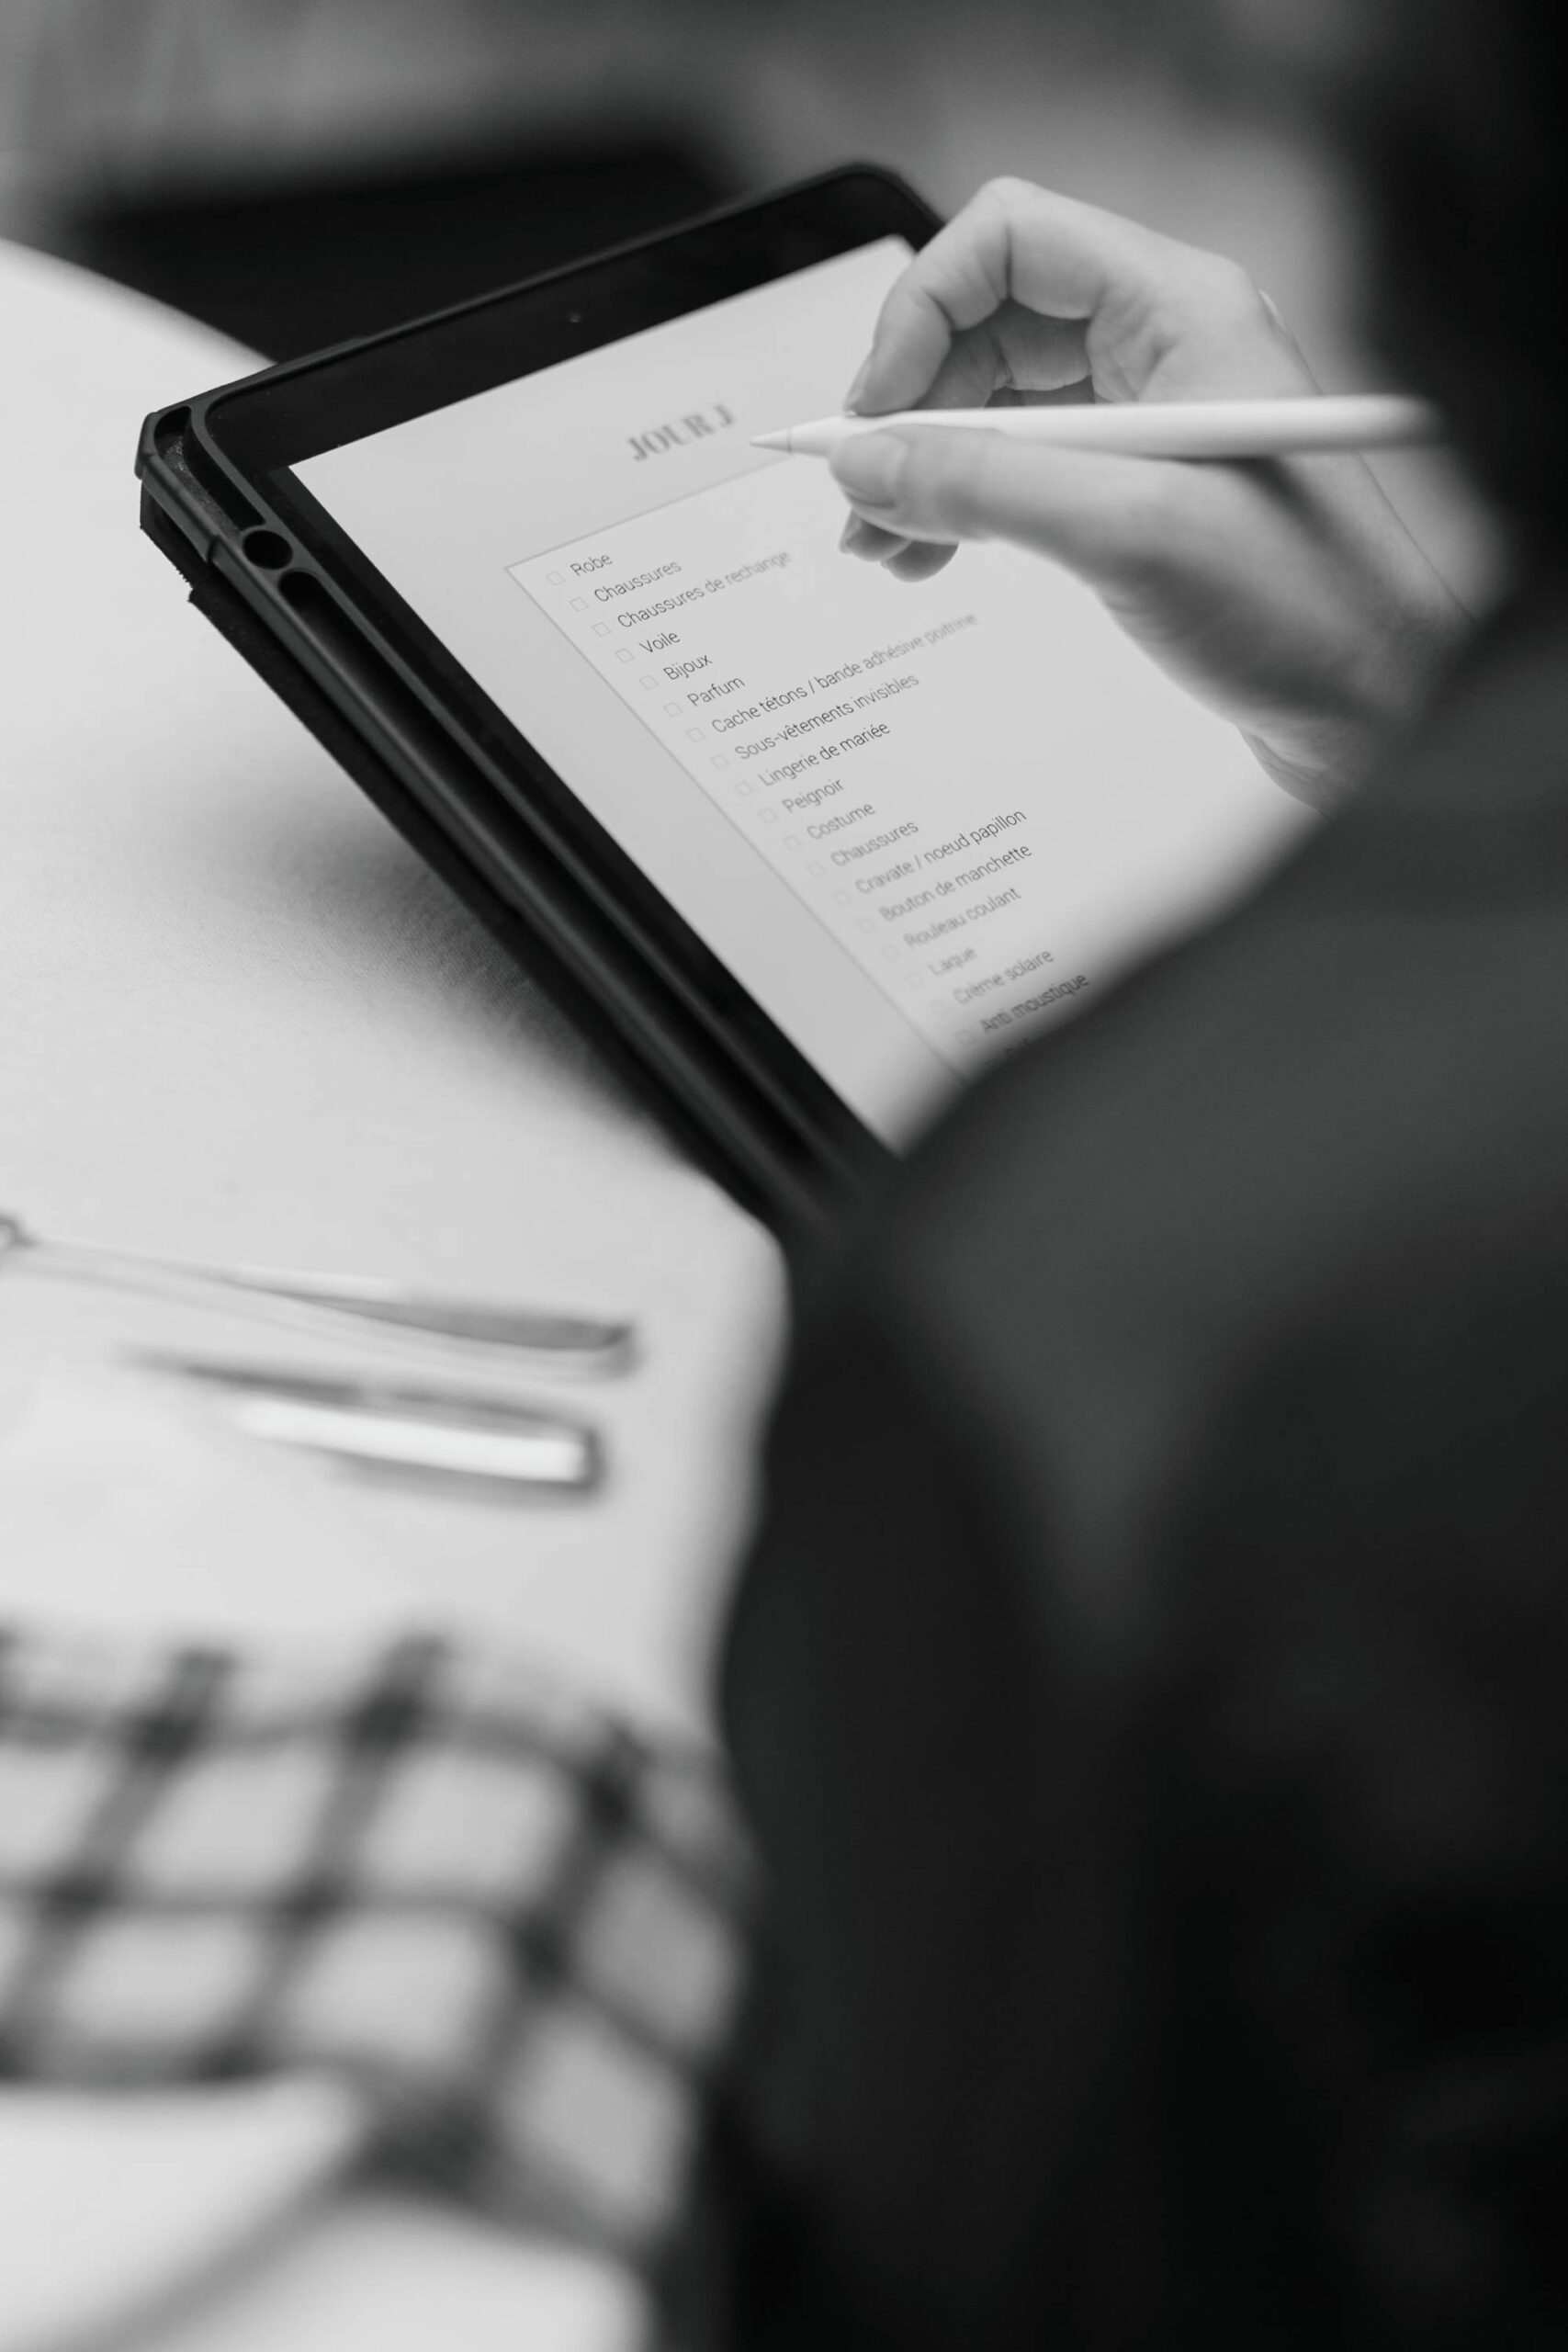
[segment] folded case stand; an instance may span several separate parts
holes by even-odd
[[[185,406],[150,418],[142,444],[141,527],[186,580],[191,602],[285,702],[428,865],[437,872],[515,961],[591,1038],[621,1080],[647,1105],[701,1167],[789,1243],[820,1231],[835,1203],[782,1120],[770,1120],[767,1104],[738,1099],[728,1058],[707,1046],[698,1028],[663,1041],[673,1068],[650,1067],[648,1029],[640,1022],[632,1035],[553,946],[547,927],[492,884],[400,779],[397,773],[191,535],[187,519],[194,501],[208,508],[208,546],[240,536],[216,502],[202,495],[196,470],[201,458],[182,443],[190,411]],[[606,938],[599,952],[626,959],[626,943]],[[181,520],[175,520],[166,503],[177,481]],[[634,990],[646,994],[646,974],[632,975]],[[573,908],[574,928],[581,929],[583,910]]]

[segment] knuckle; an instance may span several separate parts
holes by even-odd
[[[1198,335],[1208,351],[1253,352],[1264,338],[1271,345],[1278,340],[1278,330],[1267,301],[1244,267],[1229,258],[1196,248],[1173,247],[1171,266],[1153,285],[1145,322],[1153,351],[1169,349]]]
[[[1244,266],[1224,255],[1203,253],[1196,256],[1195,286],[1209,311],[1217,318],[1239,326],[1259,325],[1268,322],[1268,311],[1261,294]]]
[[[1000,175],[988,179],[979,191],[976,202],[1011,215],[1027,209],[1038,192],[1033,184],[1016,175]]]

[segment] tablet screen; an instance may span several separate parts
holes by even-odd
[[[1235,731],[1189,700],[1123,639],[1087,591],[1044,561],[1001,547],[966,548],[934,580],[913,587],[838,552],[845,509],[824,464],[753,449],[750,435],[838,407],[908,246],[890,237],[312,458],[293,469],[310,492],[859,1118],[886,1141],[900,1143],[961,1080],[1088,1001],[1128,958],[1232,893],[1295,832],[1301,814],[1258,770]]]

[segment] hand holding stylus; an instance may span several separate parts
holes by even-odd
[[[1239,726],[1280,785],[1318,806],[1333,801],[1365,771],[1389,730],[1420,703],[1469,624],[1359,457],[1284,458],[1201,465],[1046,446],[993,432],[899,426],[846,438],[829,460],[854,511],[843,544],[907,580],[929,579],[965,539],[1003,538],[1064,563],[1096,590],[1122,625],[1181,683]],[[1303,400],[1318,390],[1276,311],[1237,266],[1114,216],[1016,181],[990,185],[915,258],[889,294],[847,406],[864,415],[911,409],[976,409],[1001,390],[1043,394],[1087,383],[1100,402]]]

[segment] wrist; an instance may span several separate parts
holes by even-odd
[[[1407,605],[1381,642],[1362,640],[1362,659],[1341,683],[1340,707],[1282,715],[1278,724],[1241,730],[1264,772],[1283,790],[1322,813],[1331,811],[1357,790],[1374,771],[1391,745],[1426,709],[1473,626],[1472,616],[1441,582],[1433,578],[1433,594]]]

